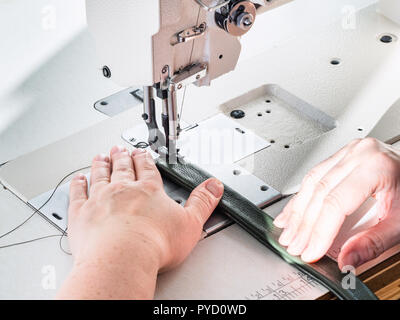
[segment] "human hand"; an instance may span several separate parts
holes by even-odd
[[[223,194],[223,185],[217,179],[209,179],[194,190],[183,207],[167,196],[164,190],[161,177],[150,154],[142,150],[135,150],[131,156],[125,148],[115,147],[110,151],[110,157],[99,155],[93,161],[91,172],[91,182],[89,195],[87,191],[87,181],[84,175],[79,175],[71,181],[68,232],[69,243],[74,260],[75,279],[62,296],[70,296],[69,292],[76,292],[72,296],[96,298],[131,298],[152,297],[154,290],[157,273],[174,267],[183,261],[189,254],[200,239],[203,225],[216,207]],[[74,288],[77,284],[77,279],[83,280],[79,273],[87,275],[89,270],[97,276],[85,281],[87,286],[93,286],[97,289],[89,292],[83,288],[84,293],[78,293]]]
[[[371,196],[376,198],[380,222],[375,226],[350,238],[342,247],[338,259],[340,269],[347,265],[356,267],[368,261],[377,257],[387,250],[400,242],[400,152],[390,146],[371,138],[353,141],[337,153],[311,170],[304,179],[299,193],[291,200],[280,215],[275,219],[274,224],[284,230],[279,239],[280,244],[288,247],[288,252],[293,255],[300,255],[304,261],[310,263],[315,262],[324,256],[330,248],[346,217],[354,212]]]

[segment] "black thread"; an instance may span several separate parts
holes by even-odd
[[[67,178],[74,174],[87,169],[91,168],[91,166],[88,166],[75,170],[64,176],[56,186],[48,199],[26,219],[21,223],[9,231],[1,235],[0,234],[0,239],[1,239],[13,233],[24,225],[29,221],[47,205],[61,185]],[[38,238],[17,243],[10,244],[2,246],[0,246],[0,249],[3,249],[12,247],[31,243],[49,238],[60,237],[59,242],[59,247],[65,254],[72,255],[70,252],[68,252],[63,248],[62,243],[63,238],[67,235],[68,226],[61,235],[54,235],[46,236]],[[136,148],[144,149],[150,146],[148,143],[142,141],[133,146]]]
[[[30,240],[29,240],[22,242],[10,244],[8,245],[0,246],[0,249],[3,249],[8,248],[25,244],[31,243],[42,240],[49,238],[58,237],[60,237],[60,235],[49,235],[51,236],[46,236]]]
[[[76,173],[88,169],[92,166],[88,166],[76,170],[63,177],[59,183],[56,186],[48,199],[26,219],[21,223],[9,231],[1,235],[0,238],[1,239],[13,233],[24,225],[43,209],[47,205],[61,185],[67,178]],[[71,253],[67,252],[62,246],[62,240],[66,234],[67,228],[66,228],[61,235],[54,235],[46,236],[34,239],[16,243],[0,246],[0,249],[2,249],[30,243],[50,238],[56,237],[60,237],[60,243],[59,241],[60,249],[65,253],[71,255]]]

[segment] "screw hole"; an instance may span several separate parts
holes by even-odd
[[[233,173],[235,176],[239,176],[241,173],[241,171],[239,170],[234,170]]]
[[[269,100],[264,101],[267,103],[271,103],[271,100],[267,99]]]
[[[284,147],[285,149],[289,149],[291,147],[289,145],[285,145]]]
[[[52,216],[58,220],[62,220],[63,218],[56,213],[52,213]]]
[[[265,185],[264,185],[260,187],[260,190],[266,192],[264,191],[268,191],[269,187]]]
[[[221,53],[219,56],[219,59],[223,59],[223,55]]]
[[[183,201],[180,199],[175,199],[176,203],[181,204],[182,204]]]
[[[270,143],[273,144],[276,142],[276,141],[272,139],[271,141],[270,139]]]
[[[257,114],[258,117],[262,117],[262,113],[261,112]]]
[[[332,59],[330,63],[332,64],[330,65],[335,65],[335,66],[340,64],[341,63],[340,59]]]
[[[104,101],[103,100],[100,104],[104,106],[108,105],[108,102]]]
[[[383,43],[387,44],[391,43],[396,40],[396,37],[394,35],[388,34],[384,34],[380,36],[380,41]]]
[[[360,132],[364,131],[364,129],[360,127],[356,130],[358,130]]]
[[[266,113],[269,114],[271,113],[271,110],[266,110]]]

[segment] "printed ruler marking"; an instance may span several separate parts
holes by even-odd
[[[262,288],[251,293],[244,299],[251,300],[260,300],[268,298],[274,300],[294,300],[298,298],[309,290],[320,285],[314,280],[314,279],[299,271],[294,271],[289,274],[275,281],[270,282]]]

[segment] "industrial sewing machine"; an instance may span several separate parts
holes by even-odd
[[[226,73],[234,70],[240,55],[241,47],[239,38],[249,32],[256,21],[257,15],[287,3],[292,0],[269,0],[247,1],[240,0],[204,1],[200,0],[190,1],[161,1],[157,0],[147,1],[96,1],[87,0],[88,25],[96,40],[99,54],[103,63],[102,71],[105,77],[110,78],[123,87],[144,85],[144,108],[143,117],[149,129],[149,143],[155,151],[169,157],[169,161],[176,162],[177,150],[177,142],[180,133],[179,114],[177,91],[182,90],[189,84],[195,84],[199,86],[210,85],[211,81]],[[162,124],[164,135],[158,128],[155,110],[154,89],[158,98],[162,99]]]
[[[145,141],[155,153],[172,161],[179,155],[197,159],[199,150],[190,149],[196,142],[196,134],[212,133],[207,141],[218,140],[218,132],[226,128],[231,144],[242,146],[222,167],[199,162],[206,169],[272,215],[278,214],[286,202],[283,195],[295,192],[303,176],[312,166],[330,155],[353,138],[369,135],[394,143],[399,133],[398,81],[400,65],[398,57],[400,33],[398,3],[391,0],[380,1],[379,13],[372,0],[354,1],[354,7],[345,7],[343,3],[335,7],[339,17],[316,30],[316,20],[328,20],[328,16],[311,15],[311,7],[320,13],[329,1],[281,0],[262,1],[182,0],[111,1],[87,0],[86,5],[89,30],[96,43],[97,69],[91,67],[90,71],[102,78],[98,83],[115,83],[128,89],[102,99],[102,92],[97,92],[98,105],[112,107],[124,100],[135,101],[136,86],[143,86],[144,111],[132,108],[100,124],[7,163],[0,170],[0,182],[8,189],[1,194],[22,218],[30,213],[29,208],[19,208],[21,202],[38,209],[64,174],[87,165],[93,155],[123,141],[130,146]],[[156,296],[160,298],[225,298],[276,299],[315,298],[327,292],[260,246],[239,228],[220,216],[205,226],[203,240],[188,261],[179,269],[161,276]],[[42,272],[26,272],[23,266],[27,255],[41,252],[31,260],[36,269],[53,264],[61,280],[69,270],[70,258],[58,252],[52,242],[43,242],[32,249],[20,247],[20,255],[0,252],[7,260],[8,270],[14,269],[16,277],[2,278],[2,288],[17,288],[10,293],[1,291],[1,297],[13,296],[46,297],[54,293],[40,289]],[[33,227],[21,235],[33,235],[37,230],[64,231],[66,223],[67,184],[58,191],[50,205],[41,209],[43,220],[31,220]],[[285,33],[286,21],[294,22],[293,33],[300,21],[300,11],[311,23],[292,39]],[[170,196],[182,202],[188,194],[166,182]],[[39,284],[39,288],[24,291],[28,281]],[[343,237],[329,253],[334,257]],[[279,34],[285,34],[289,41],[279,41]],[[15,220],[10,219],[4,226],[15,225]],[[239,63],[241,52],[248,58]],[[347,228],[360,227],[354,221]],[[10,200],[15,194],[20,201]],[[393,255],[398,248],[381,259]],[[307,1],[307,10],[300,10]],[[374,222],[372,217],[364,226]],[[376,125],[383,116],[381,126]],[[189,84],[196,84],[186,91]],[[181,116],[184,105],[185,117]]]

